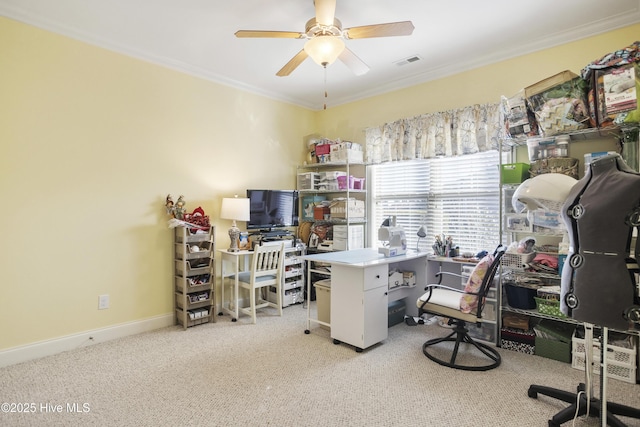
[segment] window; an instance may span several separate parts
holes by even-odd
[[[454,157],[387,163],[370,167],[371,210],[373,222],[369,228],[371,246],[378,247],[377,230],[384,219],[395,214],[397,225],[403,227],[407,236],[408,249],[416,249],[418,242],[417,230],[422,224],[427,226],[427,237],[419,242],[421,250],[431,250],[435,235],[452,236],[455,245],[460,247],[461,251],[476,253],[481,250],[492,250],[499,242],[500,209],[499,184],[499,154],[496,150],[480,153]]]
[[[427,225],[427,208],[429,188],[429,163],[425,159],[400,162],[393,162],[372,166],[368,178],[372,192],[370,212],[372,212],[373,223],[369,224],[370,241],[374,247],[378,246],[378,229],[384,220],[392,216],[396,216],[396,224],[404,229],[407,236],[408,247],[416,249],[417,237],[415,233],[421,225]]]

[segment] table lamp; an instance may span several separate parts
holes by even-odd
[[[416,250],[418,252],[420,252],[419,246],[420,240],[421,239],[426,237],[427,233],[426,227],[423,225],[421,226],[420,226],[417,232],[418,240],[417,239]]]
[[[222,203],[220,217],[223,219],[229,219],[233,221],[231,227],[228,232],[230,239],[230,246],[228,250],[231,252],[235,252],[239,251],[238,244],[240,231],[236,224],[236,221],[248,221],[250,218],[250,198],[238,198],[237,195],[233,198],[223,198]]]

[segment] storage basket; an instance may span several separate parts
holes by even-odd
[[[538,160],[531,163],[529,173],[532,178],[539,175],[549,173],[558,173],[566,175],[578,180],[578,159],[566,157],[560,157],[558,158],[550,158]]]
[[[563,314],[560,309],[560,301],[552,299],[545,299],[537,297],[534,297],[537,305],[537,309],[539,313],[554,317],[562,318],[566,318],[566,315]]]
[[[525,254],[513,253],[504,253],[501,259],[501,263],[504,268],[515,270],[523,270],[528,267],[528,265],[535,257],[537,253],[533,252]]]
[[[567,363],[572,363],[571,354],[571,342],[563,342],[558,340],[536,337],[535,342],[535,354],[539,356]]]
[[[536,303],[534,299],[536,294],[536,289],[528,288],[509,284],[505,284],[505,289],[508,305],[514,308],[527,310],[536,308]]]
[[[636,354],[637,350],[634,342],[633,348],[625,348],[608,343],[607,348],[607,374],[608,378],[612,378],[634,384],[636,383]],[[586,340],[578,337],[575,334],[572,339],[573,352],[572,359],[572,367],[584,371],[585,369],[586,351]],[[599,375],[601,358],[600,353],[600,341],[593,341],[593,372]]]
[[[525,163],[513,163],[511,164],[503,164],[501,167],[501,180],[502,184],[517,184],[521,183],[529,177],[529,171],[530,165]]]
[[[572,363],[571,354],[572,341],[575,331],[575,325],[543,319],[534,328],[536,336],[535,341],[535,354],[544,357],[568,363]]]

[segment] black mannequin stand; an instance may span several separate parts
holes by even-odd
[[[627,427],[616,415],[640,419],[640,409],[606,401],[605,384],[606,386],[606,372],[603,364],[601,367],[601,386],[600,399],[592,397],[587,402],[587,387],[584,382],[578,385],[576,393],[539,385],[530,385],[528,392],[528,396],[532,398],[537,398],[539,394],[551,397],[572,404],[559,412],[550,419],[548,423],[548,427],[558,427],[562,424],[575,418],[577,413],[578,417],[585,415],[599,417],[601,421],[606,417],[606,425],[603,421],[602,426]],[[606,344],[607,328],[603,328],[603,342],[600,347],[601,351],[601,356],[600,360],[604,361],[606,356],[607,348]],[[587,357],[585,369],[587,370],[591,368],[591,360]],[[592,338],[590,337],[587,342],[588,346],[592,344]],[[587,378],[590,376],[585,370]]]
[[[586,388],[584,383],[580,383],[576,393],[538,385],[530,385],[528,392],[528,397],[537,398],[538,394],[544,395],[572,404],[559,412],[550,419],[548,425],[550,427],[557,427],[564,423],[573,419],[577,412],[578,416],[587,415],[587,409]],[[640,419],[640,410],[630,407],[611,402],[607,402],[606,407],[607,412],[606,415],[607,425],[617,427],[624,427],[627,426],[614,415],[631,417]],[[602,413],[602,403],[599,399],[591,398],[589,408],[589,416],[597,417],[601,417]]]

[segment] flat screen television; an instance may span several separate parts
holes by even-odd
[[[271,230],[277,228],[293,227],[299,225],[298,191],[294,190],[271,190],[247,189],[247,196],[250,200],[250,218],[247,224],[247,229],[252,230]]]

